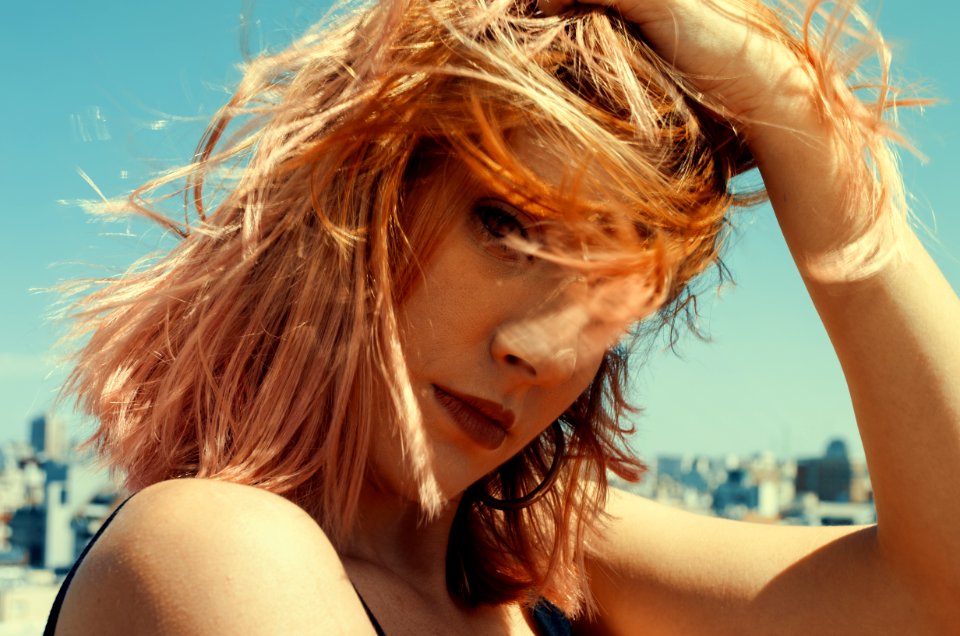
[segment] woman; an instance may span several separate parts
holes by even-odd
[[[570,626],[582,633],[948,633],[958,618],[959,509],[949,493],[915,487],[915,483],[950,483],[960,467],[959,302],[905,223],[903,198],[881,115],[893,102],[881,82],[876,106],[863,105],[846,86],[846,59],[816,45],[807,16],[773,12],[749,0],[624,0],[601,3],[408,1],[377,4],[250,66],[234,97],[212,124],[195,163],[135,193],[134,206],[184,238],[170,253],[96,289],[77,305],[78,332],[86,335],[69,388],[102,424],[92,440],[134,493],[78,565],[50,621],[57,633],[544,633]],[[672,326],[691,305],[690,282],[716,261],[727,211],[758,196],[730,194],[730,179],[754,164],[845,370],[870,464],[880,524],[860,529],[770,528],[695,517],[606,489],[606,470],[636,480],[643,467],[623,449],[624,332],[634,324]],[[197,218],[181,224],[155,211],[159,189],[182,179]],[[828,43],[852,23],[844,7],[826,18]],[[860,43],[881,46],[869,28]]]

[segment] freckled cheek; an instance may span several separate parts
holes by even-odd
[[[586,349],[608,349],[614,346],[634,325],[658,311],[662,305],[664,299],[662,290],[656,279],[648,275],[637,274],[605,281],[587,292],[583,301],[587,317],[582,338]]]
[[[591,360],[589,364],[583,364],[579,366],[575,375],[562,387],[553,389],[542,397],[543,401],[537,403],[537,416],[538,420],[546,419],[548,424],[563,414],[587,389],[596,376],[602,357],[601,355],[595,362]],[[545,428],[545,424],[541,422],[541,431]]]
[[[422,295],[419,290],[406,298],[397,310],[397,318],[400,344],[406,360],[412,371],[429,355],[425,346],[435,338],[434,327],[435,321],[429,314],[423,300]]]
[[[485,320],[488,313],[483,309],[491,306],[497,294],[484,288],[491,285],[472,284],[467,275],[455,276],[439,275],[435,271],[416,288],[401,304],[397,313],[401,346],[409,363],[426,362],[448,354],[466,353],[462,349],[482,337],[487,326]]]
[[[576,383],[579,388],[576,394],[578,396],[592,382],[596,375],[609,348],[604,347],[602,348],[592,348],[588,355],[581,358],[579,366],[576,375]]]
[[[570,391],[575,393],[574,398],[592,382],[605,356],[622,333],[619,329],[614,330],[608,325],[592,326],[588,324],[583,327],[579,333],[576,354],[576,367],[569,383]]]

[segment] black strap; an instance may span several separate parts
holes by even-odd
[[[376,632],[377,636],[386,636],[384,631],[363,598],[356,586],[354,585],[354,589],[370,621]]]
[[[543,636],[572,636],[572,625],[568,617],[557,607],[545,599],[541,599],[532,609],[532,616],[537,629],[537,633]],[[355,586],[353,587],[375,631],[378,636],[386,636],[383,629]]]
[[[42,636],[54,636],[57,622],[68,588],[71,582],[85,557],[94,544],[116,516],[122,508],[131,498],[127,496],[107,518],[84,548],[74,564],[63,581],[50,611],[44,631]]]
[[[87,544],[63,581],[50,611],[44,631],[42,636],[54,636],[57,622],[64,600],[70,584],[86,555],[130,498],[129,496],[110,514]],[[533,618],[539,633],[543,636],[570,636],[572,632],[572,627],[568,618],[555,606],[545,599],[541,600],[533,609]],[[355,586],[353,587],[375,631],[378,636],[386,636],[385,632]]]
[[[544,598],[541,598],[539,602],[534,607],[532,613],[534,621],[538,629],[538,633],[542,636],[572,636],[572,625],[569,619],[561,610]]]

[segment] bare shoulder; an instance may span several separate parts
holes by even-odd
[[[298,506],[279,496],[257,488],[208,480],[184,479],[156,484],[133,496],[89,552],[69,587],[56,634],[191,634],[362,633],[371,629],[333,545],[312,518]]]

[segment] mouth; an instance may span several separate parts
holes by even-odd
[[[437,402],[444,408],[454,422],[470,439],[483,448],[494,450],[502,445],[509,429],[513,426],[515,418],[513,412],[494,402],[473,396],[461,394],[444,387],[432,385]]]

